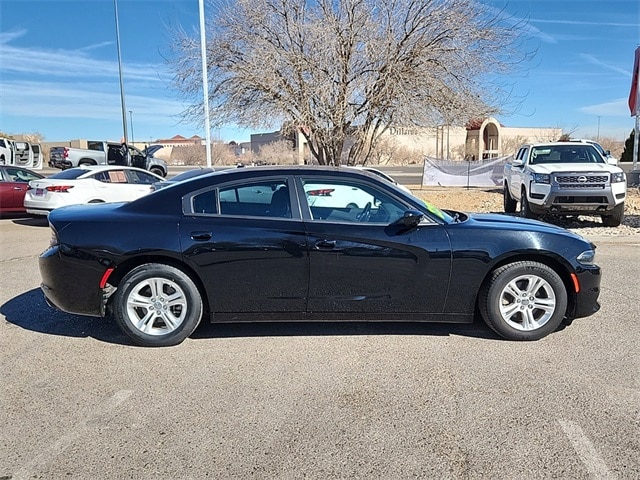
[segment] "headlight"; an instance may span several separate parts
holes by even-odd
[[[550,174],[545,174],[537,173],[533,175],[533,181],[536,183],[541,183],[550,184]]]
[[[595,250],[586,250],[579,255],[577,256],[577,260],[580,264],[585,265],[593,265],[595,261]]]
[[[624,172],[617,172],[612,174],[611,179],[611,183],[617,183],[626,182],[626,177]]]

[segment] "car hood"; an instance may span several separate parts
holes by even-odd
[[[502,214],[478,213],[471,213],[468,222],[472,225],[481,228],[493,228],[501,230],[522,231],[528,232],[533,231],[544,233],[558,234],[573,238],[584,240],[584,238],[577,234],[559,226],[536,220],[528,219]]]
[[[614,165],[590,163],[575,164],[559,163],[549,163],[547,164],[535,164],[531,166],[532,170],[536,173],[547,173],[562,172],[583,174],[589,172],[596,172],[611,173],[620,171],[620,169]]]

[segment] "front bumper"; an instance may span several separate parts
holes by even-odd
[[[580,287],[580,291],[576,295],[574,304],[568,313],[567,318],[572,319],[586,317],[594,314],[601,308],[598,299],[600,293],[601,273],[601,268],[596,265],[592,266],[583,268],[576,273]]]
[[[587,186],[583,187],[567,188],[554,182],[550,185],[532,183],[529,192],[529,205],[532,212],[540,215],[549,213],[561,215],[580,214],[608,214],[619,204],[625,201],[626,189],[621,189],[609,187],[599,187],[591,188]]]

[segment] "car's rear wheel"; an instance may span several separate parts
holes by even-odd
[[[202,315],[202,301],[200,293],[191,278],[179,269],[163,264],[143,264],[130,271],[122,280],[114,296],[113,312],[118,325],[135,343],[145,346],[167,346],[179,344],[193,332],[199,323]]]
[[[503,208],[506,213],[516,213],[517,201],[512,198],[509,192],[506,184],[504,184],[503,189]]]
[[[565,285],[559,275],[547,265],[532,261],[521,261],[505,265],[496,269],[481,289],[478,300],[480,312],[488,326],[501,336],[510,340],[537,340],[555,331],[561,323],[565,315],[567,307],[567,293]]]
[[[531,211],[529,203],[527,198],[527,194],[525,189],[523,189],[521,194],[520,205],[520,215],[525,218],[534,219],[538,217]]]
[[[610,227],[616,227],[620,225],[622,221],[624,214],[624,202],[614,207],[614,208],[610,215],[603,215],[602,217],[603,225]]]

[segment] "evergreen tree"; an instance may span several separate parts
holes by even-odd
[[[625,142],[624,149],[621,156],[620,161],[623,162],[632,162],[633,160],[634,138],[635,134],[634,130],[632,130],[629,137]],[[640,162],[640,147],[639,150],[638,155],[638,159]]]

